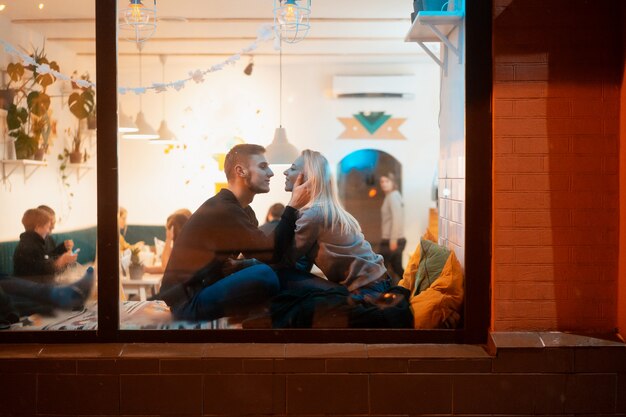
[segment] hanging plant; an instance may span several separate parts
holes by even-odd
[[[70,149],[64,148],[63,154],[59,155],[59,159],[65,158],[69,158],[71,163],[77,163],[86,162],[88,155],[86,149],[83,154],[81,146],[82,142],[82,136],[88,129],[88,121],[90,117],[95,117],[96,104],[95,103],[95,91],[89,83],[89,74],[85,73],[79,78],[84,81],[81,85],[88,85],[82,88],[75,80],[78,72],[74,71],[72,81],[72,86],[75,91],[71,93],[68,99],[68,106],[72,114],[77,118],[76,129],[72,132],[68,129],[67,134],[72,137],[72,144]]]
[[[72,83],[75,88],[79,88],[83,91],[75,91],[69,96],[68,103],[69,108],[72,114],[79,120],[88,118],[90,116],[95,112],[95,92],[92,87],[79,87],[74,83]],[[80,77],[86,81],[90,80],[88,74]]]

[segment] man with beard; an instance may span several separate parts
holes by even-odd
[[[279,282],[274,270],[264,263],[279,260],[284,250],[284,245],[289,244],[293,235],[297,210],[308,200],[306,186],[299,177],[290,201],[274,234],[267,236],[258,228],[258,221],[253,210],[249,205],[256,194],[269,192],[270,178],[274,175],[264,155],[265,150],[261,145],[243,144],[232,148],[225,158],[224,169],[228,183],[227,187],[201,205],[186,223],[174,245],[164,276],[160,293],[155,297],[165,301],[170,307],[175,318],[186,320],[211,320],[225,316],[246,314],[252,309],[265,302],[279,291]]]

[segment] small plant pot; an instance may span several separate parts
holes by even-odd
[[[16,153],[14,140],[10,138],[5,138],[3,143],[2,141],[3,148],[3,152],[2,159],[5,160],[15,160],[16,158]]]
[[[82,162],[83,158],[82,152],[78,151],[74,151],[76,152],[71,152],[69,155],[69,159],[70,163],[76,164],[80,164]]]
[[[38,161],[42,161],[44,157],[45,153],[45,150],[42,148],[38,148],[35,152],[33,156],[33,159]]]
[[[97,122],[96,115],[89,115],[87,119],[87,124],[88,130],[96,130],[97,126]]]
[[[144,273],[144,265],[140,264],[130,264],[129,267],[129,275],[131,280],[141,280]]]
[[[9,89],[2,89],[4,90],[0,90],[0,108],[6,110],[8,110],[10,105],[13,104],[14,98],[16,93],[15,90]]]

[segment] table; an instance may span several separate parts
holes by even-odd
[[[151,274],[145,273],[140,280],[132,280],[128,278],[121,278],[120,282],[126,295],[137,294],[139,297],[140,301],[147,301],[147,291],[149,291],[150,295],[154,295],[158,292],[163,275],[161,274]]]

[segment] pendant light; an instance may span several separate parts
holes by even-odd
[[[311,5],[311,0],[274,0],[274,7],[273,11],[274,17],[274,29],[276,36],[288,43],[296,43],[302,41],[307,35],[310,27],[309,20]]]
[[[140,105],[140,109],[136,117],[135,122],[136,126],[138,130],[134,132],[130,132],[123,135],[123,138],[128,139],[155,139],[159,137],[158,133],[147,122],[143,113],[142,108],[142,98],[143,94],[139,94]],[[142,54],[143,44],[139,44],[137,45],[139,52],[139,85],[142,86]]]
[[[156,0],[153,0],[153,7],[151,8],[144,5],[142,0],[129,0],[127,7],[120,11],[119,27],[121,36],[127,40],[135,42],[138,45],[142,44],[153,36],[156,30],[157,22],[157,15]]]
[[[271,164],[291,164],[300,154],[297,148],[288,142],[285,128],[282,127],[282,43],[279,43],[279,76],[280,80],[279,91],[279,127],[276,128],[273,141],[267,146],[265,155],[267,160]]]
[[[130,116],[123,112],[121,104],[120,103],[118,113],[118,133],[126,133],[137,132],[138,129],[135,123]]]
[[[150,139],[150,144],[171,145],[177,143],[177,139],[174,133],[168,128],[167,123],[165,119],[166,112],[165,107],[165,95],[166,91],[161,93],[162,97],[162,120],[159,127],[158,132],[159,138]],[[162,67],[162,83],[165,84],[165,67],[167,56],[163,54],[159,56]]]

